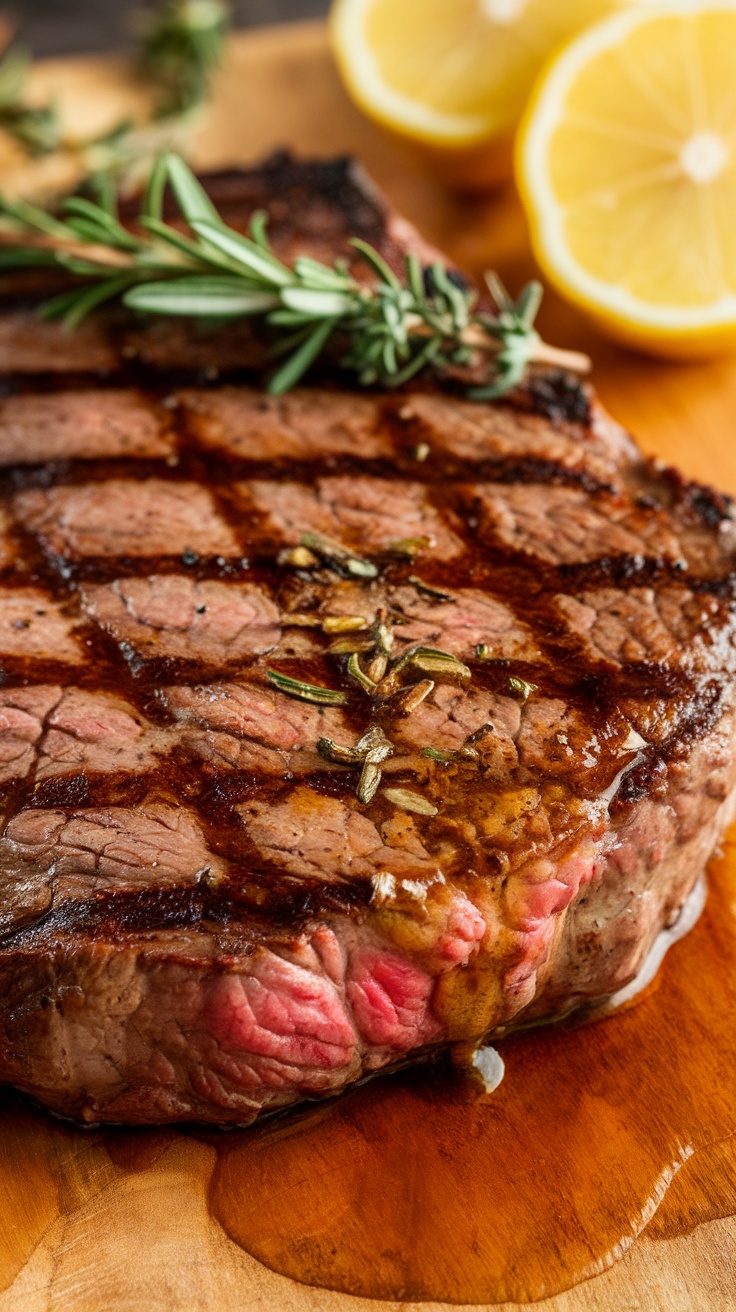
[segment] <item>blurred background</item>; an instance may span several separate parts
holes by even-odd
[[[135,16],[150,7],[138,0],[21,0],[14,7],[14,15],[19,23],[19,34],[37,56],[88,51],[122,49],[130,46]],[[323,16],[328,10],[330,0],[235,0],[233,7],[236,26],[245,27]]]

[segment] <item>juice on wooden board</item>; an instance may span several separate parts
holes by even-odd
[[[311,1106],[247,1130],[234,1132],[160,1129],[78,1131],[35,1111],[16,1094],[8,1094],[0,1115],[0,1201],[4,1222],[0,1245],[0,1288],[9,1285],[57,1214],[70,1214],[98,1189],[104,1171],[155,1172],[171,1144],[193,1134],[216,1148],[217,1159],[209,1190],[209,1209],[233,1240],[271,1269],[310,1285],[379,1298],[487,1303],[536,1299],[570,1287],[616,1261],[644,1228],[656,1239],[681,1234],[710,1219],[736,1214],[736,858],[736,837],[711,865],[709,902],[696,928],[672,949],[654,983],[634,1003],[604,1019],[523,1033],[499,1044],[507,1074],[497,1091],[485,1096],[474,1082],[443,1069],[417,1070],[373,1082],[335,1101]]]

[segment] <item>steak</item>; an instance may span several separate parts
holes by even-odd
[[[734,519],[731,501],[646,458],[574,378],[541,372],[494,406],[464,401],[452,380],[421,380],[395,394],[347,393],[324,366],[311,385],[275,400],[259,389],[265,347],[248,323],[211,331],[108,314],[71,336],[32,317],[46,274],[3,279],[0,321],[0,727],[2,830],[0,837],[0,1078],[80,1123],[200,1121],[240,1125],[304,1099],[331,1096],[364,1077],[602,1003],[635,978],[661,930],[675,922],[733,810],[736,782],[733,715],[736,666]],[[267,208],[277,250],[333,259],[359,234],[398,267],[406,244],[419,241],[345,163],[301,164],[281,156],[250,173],[213,175],[207,186],[227,221],[243,229],[253,209]]]

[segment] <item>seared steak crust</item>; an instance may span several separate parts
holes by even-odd
[[[325,1096],[372,1072],[602,1000],[634,977],[659,930],[675,918],[729,816],[734,792],[734,517],[729,500],[647,460],[574,379],[540,375],[504,404],[477,406],[427,384],[395,395],[347,394],[329,378],[275,401],[254,386],[265,349],[246,326],[204,338],[189,328],[108,320],[73,339],[27,325],[42,283],[30,281],[0,319],[0,464],[0,781],[2,792],[0,943],[0,1076],[77,1120],[245,1122],[302,1098]],[[252,209],[267,205],[278,248],[332,258],[352,233],[366,237],[396,264],[408,235],[344,165],[300,165],[281,157],[251,174],[219,175],[209,185],[227,220],[243,227]],[[379,727],[392,746],[373,800],[357,799],[361,763],[347,764],[323,740],[348,748]],[[391,676],[372,696],[347,669],[350,640],[370,671],[389,633]],[[345,694],[332,706],[292,698],[272,683],[270,670]],[[423,671],[409,659],[418,647],[440,648],[458,663]],[[307,532],[313,556],[292,556]]]

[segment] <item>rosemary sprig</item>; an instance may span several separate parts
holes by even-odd
[[[167,118],[185,114],[205,101],[209,96],[212,78],[221,60],[230,17],[229,8],[219,0],[168,0],[143,29],[139,59],[141,70],[159,89],[155,118]]]
[[[60,143],[61,131],[57,107],[52,103],[34,106],[26,101],[25,94],[26,83],[31,63],[30,55],[23,47],[15,46],[6,52],[0,61],[0,129],[11,136],[31,158],[55,152]]]
[[[19,202],[0,200],[0,220],[4,220],[5,242],[0,248],[0,268],[33,266],[43,262],[65,268],[76,280],[73,286],[44,307],[44,313],[73,327],[103,302],[119,299],[136,312],[230,321],[247,315],[264,321],[276,338],[276,352],[284,358],[270,379],[269,391],[279,395],[295,385],[338,333],[348,346],[339,363],[365,385],[398,386],[425,368],[484,362],[488,383],[472,392],[475,397],[499,396],[519,382],[528,361],[540,358],[583,371],[588,358],[544,346],[530,323],[541,292],[531,283],[515,304],[505,294],[497,316],[474,313],[475,293],[457,287],[441,263],[424,270],[414,254],[407,255],[402,282],[374,249],[357,239],[351,244],[373,272],[373,283],[359,282],[341,259],[330,266],[302,256],[290,266],[278,259],[268,243],[263,215],[255,215],[247,237],[224,224],[201,185],[179,155],[166,154],[154,166],[134,232],[119,224],[109,188],[99,203],[73,196],[62,204],[60,218]],[[304,535],[302,546],[340,570],[373,577],[376,567],[317,535]],[[163,195],[170,185],[187,233],[162,221]],[[501,298],[500,283],[492,283]]]
[[[56,102],[36,104],[29,102],[25,88],[32,63],[28,51],[16,45],[0,59],[0,130],[11,136],[30,157],[60,152],[77,164],[88,188],[102,176],[116,175],[128,195],[144,182],[158,155],[165,150],[185,151],[193,127],[210,94],[213,77],[223,57],[230,17],[230,6],[222,0],[165,0],[142,26],[136,64],[142,76],[151,86],[153,103],[149,121],[140,124],[125,118],[100,135],[90,138],[65,137]]]

